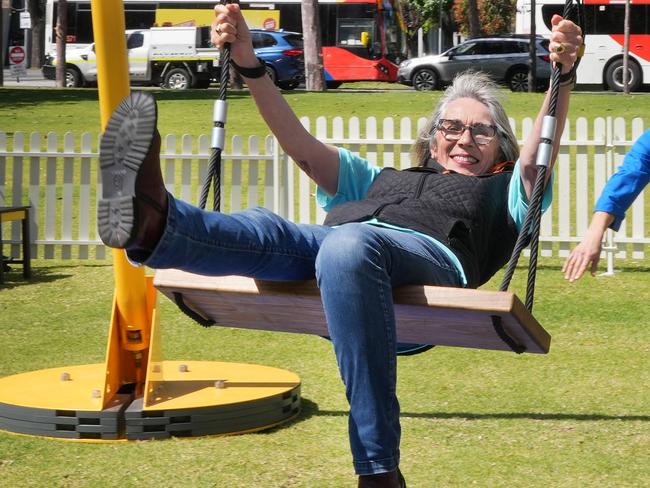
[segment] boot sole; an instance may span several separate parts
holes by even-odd
[[[101,240],[108,246],[114,248],[126,248],[131,244],[139,228],[136,198],[136,183],[139,170],[148,153],[155,133],[157,121],[157,108],[155,100],[152,96],[141,92],[135,92],[128,95],[112,113],[101,139],[99,160],[102,179],[102,196],[98,203],[98,230]]]

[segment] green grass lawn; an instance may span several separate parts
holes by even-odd
[[[61,134],[68,131],[78,134],[84,132],[99,133],[99,112],[96,89],[22,89],[0,88],[0,130],[7,132],[21,131],[28,132],[39,130],[44,133],[55,131]],[[429,116],[442,91],[420,92],[396,89],[382,92],[351,92],[345,91],[318,93],[299,91],[284,92],[285,97],[298,116],[307,116],[313,119],[318,116],[347,118],[357,115],[364,126],[365,117],[374,116],[380,119],[389,116],[397,118],[408,117],[414,119]],[[217,94],[216,90],[192,90],[180,92],[153,90],[159,104],[159,125],[161,134],[209,134],[212,126],[213,101]],[[623,95],[610,93],[594,94],[575,92],[572,98],[569,119],[620,116],[630,120],[635,117],[647,118],[650,108],[650,96],[646,94]],[[229,105],[227,128],[227,135],[265,135],[269,132],[258,114],[248,91],[229,91],[228,100]],[[541,105],[543,94],[515,93],[502,89],[503,101],[508,114],[516,120],[535,116]]]
[[[648,262],[625,261],[625,269],[611,277],[585,278],[572,286],[561,278],[559,259],[543,259],[538,274],[534,315],[553,337],[550,354],[542,356],[438,347],[424,354],[399,359],[399,395],[402,412],[402,469],[410,487],[650,487],[650,330],[647,317],[650,289]],[[163,296],[159,297],[165,359],[228,361],[268,365],[292,370],[302,378],[303,411],[296,420],[268,431],[245,435],[160,441],[89,444],[0,433],[0,487],[118,487],[319,488],[356,487],[347,441],[347,405],[330,344],[319,337],[221,328],[205,329],[191,322]],[[0,377],[43,368],[103,362],[114,286],[112,266],[106,261],[35,260],[33,280],[24,281],[17,265],[0,289]],[[0,131],[99,132],[97,91],[91,90],[0,89]],[[441,92],[426,93],[398,89],[385,93],[322,93],[286,92],[287,99],[300,116],[425,116]],[[161,133],[208,134],[211,124],[213,91],[155,92],[160,104]],[[606,116],[649,117],[650,96],[594,95],[575,93],[569,118]],[[228,134],[267,134],[246,91],[230,94]],[[508,113],[516,119],[535,114],[543,96],[504,92]],[[510,287],[522,297],[526,275],[521,269]],[[498,275],[486,287],[496,289],[501,281]]]
[[[647,263],[631,263],[623,271],[610,277],[586,278],[571,286],[561,278],[558,260],[543,260],[538,276],[535,315],[553,337],[550,354],[541,356],[438,347],[423,354],[399,359],[399,395],[402,411],[402,467],[410,487],[638,487],[650,485],[650,331],[646,314],[650,293]],[[356,487],[347,444],[347,407],[330,343],[314,336],[219,328],[205,329],[191,322],[164,297],[159,296],[165,359],[230,361],[275,366],[296,372],[302,379],[303,411],[297,420],[265,432],[235,436],[96,444],[78,443],[0,433],[0,487],[184,486],[201,487]],[[103,362],[113,289],[112,266],[103,263],[36,260],[33,280],[25,282],[17,266],[0,292],[0,377],[50,367]],[[525,270],[518,270],[510,289],[523,290]],[[496,288],[500,280],[497,276],[487,287]]]

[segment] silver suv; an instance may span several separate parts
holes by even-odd
[[[397,82],[411,86],[418,90],[432,90],[449,85],[457,73],[471,69],[478,70],[489,73],[494,80],[510,87],[511,91],[528,91],[529,39],[527,35],[506,35],[475,38],[470,39],[438,55],[429,55],[404,61],[399,66]],[[551,68],[549,54],[549,40],[538,35],[536,42],[536,89],[546,87],[551,74]]]

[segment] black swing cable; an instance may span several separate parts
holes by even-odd
[[[213,128],[211,134],[211,146],[212,150],[208,166],[208,171],[204,182],[202,188],[199,201],[199,207],[205,210],[211,183],[213,188],[213,210],[220,211],[220,186],[221,164],[222,154],[225,143],[225,126],[227,115],[227,104],[226,99],[229,80],[230,62],[230,43],[225,43],[220,56],[220,82],[217,100],[215,101],[213,113]],[[228,0],[219,2],[223,5],[234,2]]]
[[[556,133],[556,114],[560,85],[561,65],[557,64],[553,67],[551,82],[551,95],[547,114],[543,120],[536,162],[538,170],[527,214],[502,281],[499,291],[507,290],[515,270],[520,255],[524,248],[530,243],[530,254],[525,306],[531,313],[533,307],[541,216],[541,205],[546,183],[546,171],[551,162],[554,140],[562,135]],[[584,30],[585,25],[583,8],[580,0],[567,0],[564,6],[563,19],[571,19]],[[579,50],[578,57],[572,69],[573,78],[584,49],[584,32],[582,32],[583,43]]]
[[[220,82],[218,96],[214,103],[213,116],[213,128],[211,134],[211,153],[208,166],[208,170],[202,187],[199,202],[199,207],[205,210],[211,183],[213,188],[213,211],[220,211],[220,183],[222,154],[225,143],[225,126],[227,115],[227,104],[226,99],[229,79],[230,57],[230,43],[225,43],[220,56]],[[181,311],[201,325],[205,327],[216,325],[215,321],[201,315],[188,306],[185,302],[181,292],[173,292],[174,300]],[[229,0],[221,0],[221,4],[233,3]]]

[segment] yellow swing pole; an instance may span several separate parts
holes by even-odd
[[[0,378],[0,429],[20,433],[80,440],[131,440],[162,439],[174,436],[194,436],[242,433],[266,429],[294,418],[300,412],[300,378],[289,371],[248,364],[201,361],[164,361],[156,304],[156,293],[151,276],[145,276],[143,267],[132,267],[122,251],[113,251],[115,290],[105,363],[54,368]],[[104,131],[113,109],[129,94],[128,69],[123,2],[119,0],[92,0],[91,4],[97,60],[101,124]]]
[[[141,390],[144,381],[151,326],[151,319],[147,305],[147,284],[143,267],[136,267],[130,264],[122,250],[113,250],[115,285],[113,312],[106,361],[106,380],[103,397],[103,405],[107,404],[122,385],[126,383],[134,383],[137,390]],[[123,0],[92,0],[91,5],[97,63],[99,99],[102,133],[113,111],[130,90],[123,4]]]

